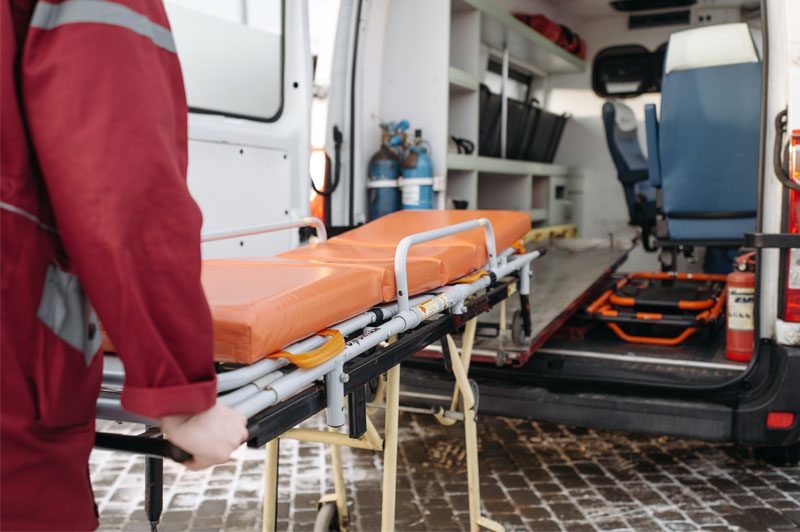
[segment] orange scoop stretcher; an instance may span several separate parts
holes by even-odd
[[[726,295],[726,275],[662,272],[633,272],[620,279],[587,307],[587,313],[596,320],[605,323],[621,340],[632,343],[672,346],[681,344],[699,330],[714,325],[718,320],[725,306]]]

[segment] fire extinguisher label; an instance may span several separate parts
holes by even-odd
[[[753,331],[754,327],[754,288],[750,287],[739,287],[729,286],[728,301],[728,330]]]

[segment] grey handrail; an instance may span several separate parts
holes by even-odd
[[[317,231],[317,236],[320,241],[327,241],[327,232],[324,224],[319,218],[313,217],[307,217],[302,219],[250,227],[209,233],[201,235],[201,239],[203,243],[223,240],[231,238],[249,236],[303,227],[315,227]]]
[[[469,230],[480,226],[484,229],[489,268],[493,272],[497,267],[497,256],[494,231],[490,221],[486,218],[478,219],[428,231],[408,236],[402,239],[397,247],[394,264],[395,268],[396,294],[400,311],[405,312],[409,310],[409,301],[407,271],[407,265],[408,253],[411,246],[427,242]]]

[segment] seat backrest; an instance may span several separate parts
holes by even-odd
[[[630,107],[619,101],[613,100],[607,100],[604,104],[602,110],[602,117],[609,151],[618,173],[618,179],[622,183],[630,219],[633,219],[636,190],[635,183],[647,180],[647,161],[642,152],[637,135],[637,122],[634,114]]]
[[[739,218],[755,215],[756,208],[761,86],[760,80],[761,68],[757,52],[746,23],[733,23],[696,28],[671,34],[667,49],[662,91],[659,139],[663,209],[668,218]]]
[[[620,181],[627,183],[632,181],[631,176],[633,172],[647,170],[647,161],[642,152],[637,135],[637,121],[631,108],[623,103],[615,100],[607,100],[604,104],[602,110],[603,121],[608,145],[612,158],[619,174]],[[641,180],[641,176],[637,174],[635,181]]]

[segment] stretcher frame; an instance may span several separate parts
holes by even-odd
[[[464,420],[469,492],[470,529],[503,530],[502,526],[480,515],[479,476],[477,450],[476,397],[467,375],[478,316],[509,297],[518,284],[521,296],[530,294],[530,263],[543,254],[543,249],[521,254],[512,249],[497,255],[493,229],[489,220],[483,218],[405,237],[398,245],[395,255],[396,302],[382,305],[334,326],[346,336],[361,331],[338,355],[314,368],[296,369],[287,375],[281,370],[289,364],[285,358],[267,359],[218,375],[218,392],[230,392],[217,399],[248,417],[249,447],[266,446],[264,530],[275,530],[277,521],[278,440],[287,438],[331,444],[335,492],[320,502],[336,502],[341,530],[348,524],[340,448],[346,446],[383,451],[384,465],[382,517],[382,531],[394,531],[394,504],[400,403],[400,363],[433,342],[441,340],[449,353],[449,365],[456,379],[450,410],[436,409],[436,419],[447,425]],[[479,227],[484,230],[488,261],[483,274],[461,283],[451,284],[418,296],[409,298],[406,268],[409,250],[413,246]],[[163,487],[163,457],[183,462],[191,457],[162,438],[157,429],[151,428],[137,436],[97,432],[96,447],[146,455],[146,512],[154,531],[161,516]],[[367,415],[366,387],[374,378],[385,375],[385,433],[383,441]],[[298,221],[204,235],[203,242],[316,225],[318,239],[325,241],[324,224],[314,217]],[[158,423],[123,411],[116,395],[105,392],[98,401],[98,417],[120,421],[132,421],[155,427]],[[324,432],[293,427],[325,408],[329,430]],[[317,334],[283,349],[291,353],[304,353],[327,342]],[[113,370],[104,374],[104,383],[119,386],[125,375]],[[464,326],[466,341],[460,353],[450,335]],[[347,412],[349,419],[348,434],[340,433]],[[344,409],[347,396],[350,408]]]

